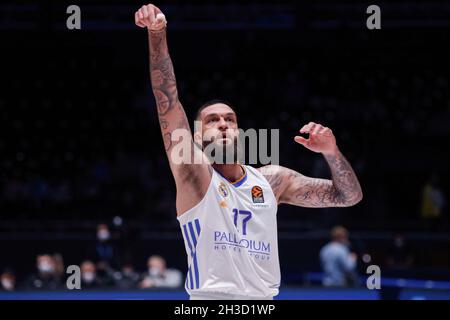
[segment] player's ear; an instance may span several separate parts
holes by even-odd
[[[202,136],[201,132],[197,130],[198,131],[194,131],[194,134],[193,139],[194,137],[194,142],[201,146],[202,144]]]
[[[194,121],[194,132],[193,136],[194,142],[201,146],[202,144],[202,122],[198,119]]]

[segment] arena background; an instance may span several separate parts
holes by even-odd
[[[437,1],[385,2],[309,1],[290,2],[250,1],[246,2],[178,1],[155,1],[168,18],[168,43],[176,74],[180,98],[191,121],[197,108],[212,97],[226,99],[236,107],[240,128],[280,128],[280,164],[314,177],[330,177],[323,157],[294,143],[292,138],[303,124],[314,121],[332,128],[341,150],[353,166],[360,180],[364,194],[364,200],[354,207],[339,209],[314,209],[280,206],[278,212],[280,257],[282,276],[280,299],[450,299],[450,243],[448,210],[449,170],[448,140],[450,136],[449,51],[450,3]],[[102,223],[110,225],[118,272],[124,264],[131,264],[138,274],[145,272],[148,257],[157,253],[165,258],[168,266],[186,273],[187,267],[184,245],[175,213],[175,189],[164,151],[149,79],[147,33],[134,25],[134,12],[145,2],[129,1],[28,2],[16,3],[4,0],[0,5],[1,92],[0,97],[0,270],[14,274],[17,286],[14,292],[0,291],[0,299],[187,299],[184,289],[119,289],[113,286],[91,290],[31,290],[26,286],[27,278],[36,271],[36,256],[44,253],[61,255],[64,266],[81,264],[95,245],[97,226]],[[320,248],[329,241],[330,228],[341,224],[349,230],[352,247],[357,254],[360,285],[352,288],[328,289],[321,286]],[[372,264],[381,266],[382,290],[368,290],[365,285],[366,267]],[[81,30],[68,30],[66,7],[75,3],[81,7]],[[368,30],[366,9],[371,3],[381,7],[381,30]],[[399,267],[389,262],[395,260],[394,237],[400,233],[407,244],[401,254],[409,262]]]

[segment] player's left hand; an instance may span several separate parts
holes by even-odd
[[[303,126],[299,132],[303,134],[309,134],[308,140],[301,136],[295,136],[294,140],[308,149],[312,151],[326,155],[331,155],[336,153],[337,149],[336,140],[333,133],[331,129],[315,123],[310,121],[308,124]]]

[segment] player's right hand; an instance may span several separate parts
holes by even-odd
[[[148,4],[141,7],[135,14],[135,21],[136,25],[143,28],[147,27],[150,30],[157,31],[163,29],[166,25],[166,20],[164,15],[159,8],[152,4]]]

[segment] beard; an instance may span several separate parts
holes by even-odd
[[[223,140],[218,140],[216,136],[213,140],[203,141],[203,150],[205,154],[211,163],[212,164],[234,164],[240,162],[242,153],[241,150],[242,150],[240,142],[237,136],[231,138],[232,140],[227,142]]]

